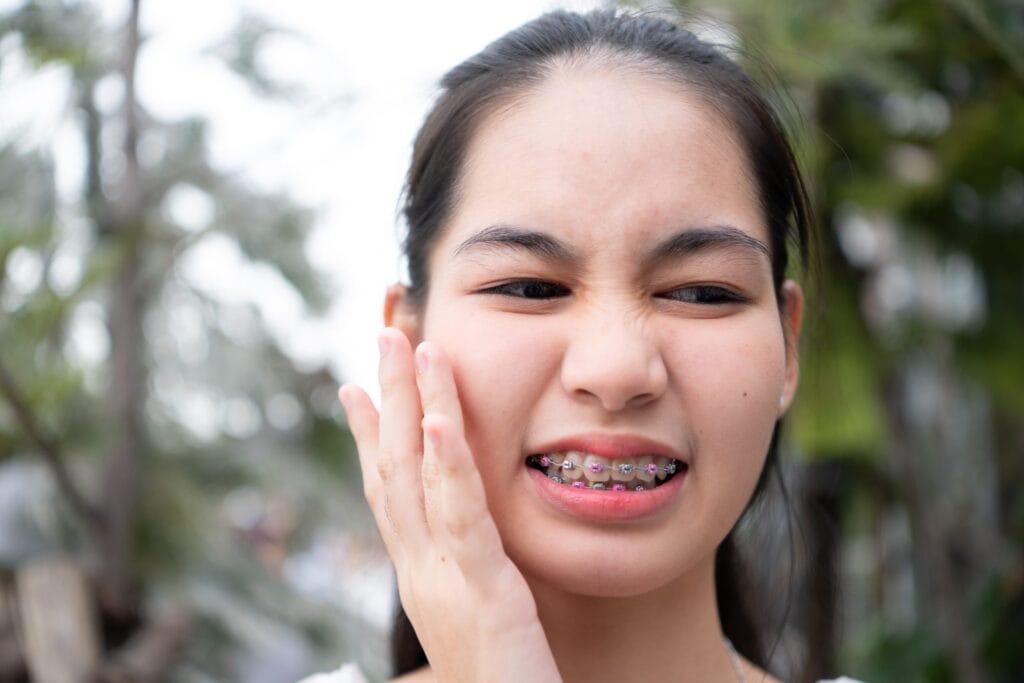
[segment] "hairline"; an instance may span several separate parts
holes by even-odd
[[[733,107],[729,106],[730,93],[712,89],[689,75],[689,71],[675,66],[669,61],[648,53],[603,42],[593,44],[538,59],[520,69],[504,84],[499,84],[485,103],[473,113],[466,135],[466,143],[456,164],[446,214],[438,226],[426,255],[426,271],[418,302],[424,306],[429,298],[430,283],[433,273],[431,266],[438,245],[451,227],[453,217],[463,198],[464,182],[469,170],[473,150],[481,129],[489,122],[512,113],[540,91],[546,83],[560,73],[571,73],[579,69],[595,67],[614,73],[625,73],[653,79],[670,88],[679,89],[679,94],[692,96],[725,121],[724,129],[743,159],[743,171],[760,209],[769,239],[769,260],[774,270],[777,258],[786,258],[772,250],[771,220],[761,195],[764,191],[758,178],[755,163]],[[694,61],[689,68],[698,72],[705,67]],[[785,237],[780,241],[785,249]]]

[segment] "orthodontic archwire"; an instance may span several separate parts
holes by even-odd
[[[586,465],[575,462],[567,458],[560,461],[553,459],[546,455],[540,456],[534,455],[529,457],[532,463],[547,468],[553,465],[564,470],[571,470],[577,467],[585,467],[593,473],[602,473],[606,466],[602,463],[593,462]],[[626,475],[642,470],[648,474],[655,475],[661,472],[667,475],[674,474],[677,470],[677,461],[673,460],[662,467],[652,462],[642,466],[632,463],[623,463],[607,466],[611,469],[615,469],[620,473]]]

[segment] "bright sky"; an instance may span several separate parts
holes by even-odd
[[[307,247],[311,261],[327,275],[334,302],[325,321],[310,320],[292,292],[267,269],[247,268],[225,240],[202,242],[182,266],[202,288],[229,300],[254,300],[287,352],[312,368],[327,360],[341,379],[358,382],[376,395],[376,330],[380,329],[381,304],[386,286],[399,278],[397,202],[414,135],[443,72],[503,33],[550,8],[586,9],[606,4],[596,0],[516,0],[492,3],[467,0],[348,2],[249,0],[182,0],[163,2],[142,0],[142,26],[148,40],[139,58],[138,87],[140,101],[155,116],[169,121],[196,114],[211,120],[211,156],[217,167],[236,172],[267,191],[285,191],[302,204],[319,209],[319,218]],[[23,144],[53,145],[60,190],[72,197],[80,187],[83,149],[61,106],[61,79],[55,74],[19,82],[17,65],[7,59],[0,67],[0,116],[6,137],[16,127]],[[244,10],[295,33],[273,40],[264,59],[271,74],[301,86],[307,95],[297,104],[277,104],[258,99],[202,50],[222,40],[235,25]],[[209,218],[210,208],[201,193],[178,192],[165,208],[184,223],[199,230]],[[111,79],[97,93],[101,108],[115,110],[122,94],[119,83]],[[128,0],[100,0],[104,15],[113,24],[123,23]],[[100,325],[93,320],[92,343],[103,345]],[[0,12],[20,4],[17,0],[0,0]],[[35,271],[28,262],[22,269],[30,280]]]
[[[486,3],[470,0],[376,2],[262,1],[210,3],[204,0],[143,3],[143,25],[152,39],[139,64],[140,99],[158,114],[171,119],[198,112],[213,120],[213,158],[223,168],[238,169],[267,190],[285,189],[302,203],[320,208],[320,220],[307,248],[313,263],[328,274],[336,295],[326,322],[307,322],[289,297],[264,286],[276,309],[267,316],[292,354],[315,363],[327,357],[340,377],[376,391],[376,332],[380,327],[384,288],[399,277],[397,202],[414,137],[442,73],[504,32],[554,6],[587,9],[600,3],[535,0]],[[257,14],[282,27],[293,29],[299,38],[283,38],[268,48],[266,65],[280,78],[301,83],[309,92],[307,103],[295,109],[259,101],[199,55],[204,46],[217,42],[232,28],[243,10]]]

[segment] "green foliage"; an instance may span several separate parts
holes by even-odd
[[[829,325],[815,326],[812,322],[801,347],[801,379],[800,394],[790,418],[790,435],[801,453],[810,458],[831,458],[851,456],[868,459],[882,451],[888,434],[880,398],[881,370],[877,361],[877,349],[871,343],[857,311],[857,303],[852,292],[835,290],[827,293],[827,306],[820,314],[828,317]]]
[[[922,626],[908,632],[895,631],[882,624],[877,624],[864,634],[863,650],[852,658],[865,668],[856,671],[857,677],[877,683],[953,683],[954,679],[948,658],[944,652],[941,639],[932,627]]]
[[[863,631],[856,642],[852,643],[847,656],[859,678],[876,683],[918,682],[925,683],[952,683],[956,678],[941,637],[933,624],[922,623],[910,628],[898,628],[879,620]],[[994,683],[1010,683],[1024,668],[1024,624],[1021,620],[1020,609],[1024,602],[1024,595],[1019,577],[993,575],[986,580],[974,597],[970,632],[977,642],[979,651]]]
[[[53,64],[69,67],[78,74],[91,74],[102,68],[102,64],[108,55],[101,43],[94,41],[101,34],[98,10],[87,3],[66,3],[59,0],[46,0],[35,2],[26,2],[19,8],[0,18],[0,38],[8,34],[16,34],[20,39],[25,53],[38,66]]]
[[[65,121],[80,135],[87,173],[78,196],[57,196],[52,145],[34,146],[8,126],[0,145],[0,365],[13,382],[0,396],[0,463],[41,454],[40,437],[54,447],[85,499],[98,507],[109,493],[101,488],[112,447],[128,429],[108,409],[115,384],[110,333],[119,284],[126,263],[137,258],[140,277],[131,293],[141,304],[140,335],[116,341],[138,353],[142,400],[133,407],[144,436],[135,457],[144,476],[135,494],[141,502],[130,521],[132,568],[144,587],[147,604],[175,604],[195,613],[195,635],[176,675],[183,680],[234,679],[239,650],[257,647],[250,639],[260,628],[337,654],[336,611],[295,594],[282,575],[286,555],[299,551],[352,487],[352,449],[346,431],[330,417],[336,381],[325,369],[300,369],[267,326],[258,302],[226,299],[183,264],[213,245],[238,256],[240,266],[272,273],[278,286],[313,315],[328,305],[327,289],[305,256],[304,245],[316,214],[284,195],[267,193],[209,163],[207,122],[199,118],[162,122],[140,106],[140,130],[145,149],[139,177],[143,207],[132,231],[125,230],[112,212],[124,189],[124,165],[115,162],[122,115],[98,110],[94,100],[98,81],[123,79],[119,59],[125,32],[105,25],[92,3],[37,0],[0,14],[1,59],[14,55],[31,70],[20,79],[55,68],[69,73]],[[235,32],[210,51],[262,96],[291,97],[299,91],[266,75],[260,55],[268,40],[282,33],[254,15],[245,15]],[[51,551],[74,553],[92,542],[74,506],[54,505],[70,535],[50,535]],[[205,225],[181,224],[173,209],[182,188],[200,196],[212,207]],[[14,402],[26,405],[35,435]]]
[[[879,562],[852,594],[877,596],[892,571],[913,577],[916,618],[898,628],[881,620],[849,625],[848,672],[870,681],[951,681],[964,676],[973,657],[991,680],[1016,680],[1021,673],[1020,580],[1024,557],[1019,543],[1024,495],[1024,471],[1019,464],[1024,400],[1024,150],[1024,34],[1020,0],[836,0],[829,2],[769,0],[697,0],[675,3],[696,28],[738,41],[729,47],[763,82],[780,89],[771,95],[796,139],[823,242],[821,293],[813,286],[802,349],[801,390],[787,427],[804,461],[847,460],[847,470],[862,473],[837,485],[848,542]],[[863,500],[894,506],[912,520],[911,548],[893,548],[880,529],[888,510],[864,510]],[[950,624],[942,610],[968,596],[984,595],[969,624]],[[930,562],[948,558],[948,572],[962,579],[957,591],[939,590]],[[990,576],[994,557],[997,573],[1006,576],[998,590],[976,577]],[[974,649],[950,646],[978,635]],[[860,610],[885,613],[884,606],[876,603]]]

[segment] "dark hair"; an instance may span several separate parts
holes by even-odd
[[[448,72],[441,81],[442,92],[416,137],[403,206],[407,227],[404,249],[409,273],[408,295],[413,304],[425,301],[429,284],[428,258],[458,199],[460,176],[468,146],[478,126],[497,108],[519,98],[543,82],[560,64],[592,62],[631,68],[639,72],[678,83],[697,94],[731,123],[749,162],[768,228],[775,291],[781,305],[781,285],[788,266],[788,247],[793,246],[805,267],[809,262],[810,212],[805,186],[783,128],[771,105],[753,82],[723,51],[667,20],[650,15],[633,15],[604,10],[581,14],[559,11],[548,13],[512,31]],[[760,629],[746,605],[742,565],[731,531],[716,552],[715,572],[717,597],[724,633],[745,657],[763,667],[766,659]],[[400,603],[392,636],[393,660],[397,676],[425,664],[426,659]],[[777,471],[777,422],[766,461],[750,505],[761,496],[770,471]]]

